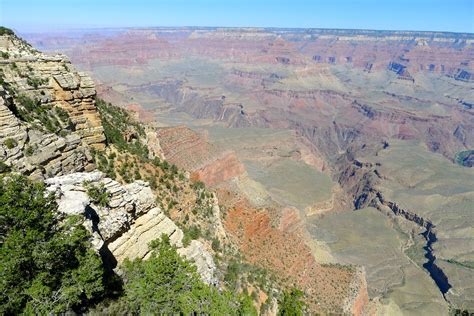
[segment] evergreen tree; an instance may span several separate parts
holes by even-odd
[[[0,314],[17,314],[23,312],[30,314],[58,313],[78,308],[94,298],[100,297],[104,290],[102,282],[103,274],[102,262],[99,256],[92,250],[88,241],[90,236],[83,226],[78,224],[78,218],[72,217],[60,221],[54,216],[57,206],[53,197],[46,194],[44,184],[32,182],[23,176],[10,175],[0,179]]]
[[[304,312],[307,307],[303,300],[304,294],[303,292],[297,289],[293,288],[292,290],[284,292],[282,300],[279,301],[278,316],[300,316],[304,315]]]

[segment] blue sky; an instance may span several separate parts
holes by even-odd
[[[0,0],[0,24],[20,31],[49,30],[62,28],[162,26],[248,26],[338,28],[349,28],[403,30],[424,30],[466,32],[474,33],[474,0],[328,0],[324,1],[312,0],[166,0]]]

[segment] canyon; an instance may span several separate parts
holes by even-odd
[[[223,227],[248,261],[283,276],[286,283],[298,285],[310,297],[313,310],[325,313],[358,314],[446,315],[453,310],[474,310],[474,230],[474,170],[470,168],[468,154],[474,147],[474,35],[457,33],[311,29],[225,28],[131,28],[127,29],[102,29],[71,32],[21,34],[35,47],[44,51],[66,53],[80,71],[72,78],[55,74],[65,61],[60,58],[35,57],[49,66],[41,68],[56,79],[47,90],[61,106],[63,100],[72,101],[73,108],[64,107],[79,124],[77,141],[100,148],[101,134],[89,102],[91,82],[82,71],[94,78],[99,97],[136,112],[136,116],[157,130],[155,137],[162,157],[188,171],[191,179],[202,181],[215,192],[223,218]],[[18,165],[40,176],[33,163],[6,149],[6,160],[27,162]],[[54,175],[62,175],[62,170],[87,169],[87,155],[84,151],[81,167],[44,168]],[[5,76],[11,82],[21,82],[21,76],[7,69]],[[62,157],[65,146],[55,141],[57,156]],[[22,145],[28,138],[24,132],[15,134]],[[14,124],[6,130],[22,129]],[[18,59],[20,70],[27,66]],[[460,154],[467,163],[459,163]]]

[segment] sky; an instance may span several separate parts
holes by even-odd
[[[314,0],[0,0],[0,25],[12,28],[21,32],[56,30],[74,28],[119,27],[175,26],[281,27],[316,28],[341,28],[364,29],[467,32],[474,33],[474,0],[328,0],[324,1]]]

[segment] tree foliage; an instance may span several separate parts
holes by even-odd
[[[306,303],[303,301],[304,293],[297,289],[294,288],[289,291],[285,291],[282,298],[279,302],[278,311],[278,316],[302,316],[307,307]]]
[[[104,183],[100,183],[99,185],[95,185],[92,183],[86,181],[83,185],[86,189],[87,194],[93,203],[97,204],[101,207],[105,207],[109,204],[111,195],[111,193],[106,190]]]
[[[163,235],[161,239],[152,242],[150,246],[153,250],[151,257],[144,261],[137,259],[133,261],[127,260],[124,265],[124,295],[120,303],[121,309],[127,309],[125,313],[142,314],[178,314],[189,315],[194,314],[203,315],[256,315],[256,310],[248,296],[240,298],[227,291],[221,291],[204,283],[200,278],[195,266],[186,261],[177,253],[176,248],[170,245],[168,236]]]
[[[32,182],[23,176],[10,175],[0,179],[0,314],[16,314],[20,313],[37,314],[57,313],[75,309],[93,299],[100,297],[104,290],[102,282],[103,274],[102,261],[90,246],[88,233],[75,216],[59,221],[54,215],[57,208],[54,198],[46,194],[44,184]]]
[[[127,151],[143,159],[147,159],[149,154],[147,145],[139,139],[145,136],[145,131],[143,126],[138,122],[132,119],[127,111],[104,101],[104,100],[97,98],[96,101],[97,108],[100,115],[106,138],[108,144],[114,144],[120,151]],[[127,133],[136,134],[136,138],[128,140],[124,137]]]

